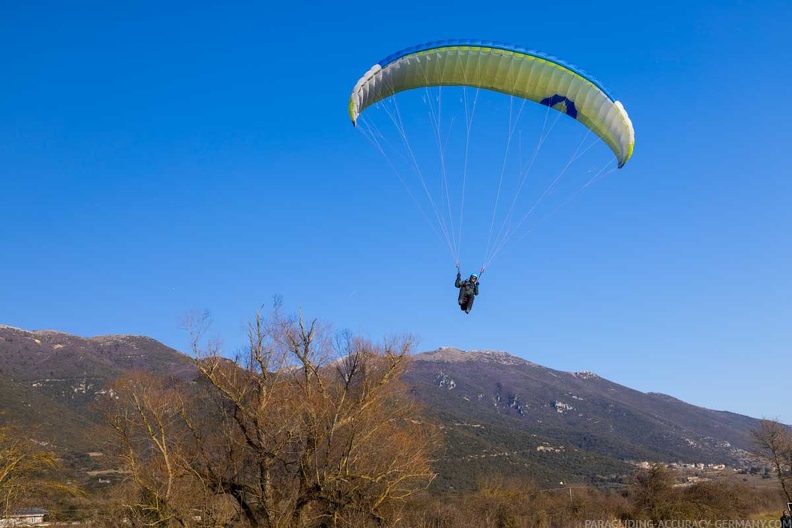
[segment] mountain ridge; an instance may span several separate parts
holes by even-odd
[[[616,482],[636,464],[648,461],[750,465],[752,444],[749,431],[758,425],[759,420],[727,411],[712,411],[660,393],[645,393],[618,384],[589,371],[568,372],[551,369],[509,353],[496,350],[462,350],[451,346],[414,354],[404,378],[414,396],[444,431],[447,446],[438,463],[437,489],[458,489],[473,485],[482,474],[495,471],[503,475],[529,473],[546,486],[558,481]],[[0,404],[10,418],[36,427],[36,436],[49,439],[54,447],[67,453],[82,470],[96,469],[97,461],[85,454],[102,450],[92,431],[102,420],[92,409],[92,404],[105,390],[105,385],[123,374],[138,370],[185,381],[196,378],[194,359],[149,337],[128,334],[102,335],[86,338],[52,330],[26,330],[0,324]]]

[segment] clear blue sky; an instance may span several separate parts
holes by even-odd
[[[560,370],[589,370],[638,390],[664,392],[698,405],[791,422],[792,346],[792,142],[790,105],[792,4],[788,2],[641,2],[485,3],[464,0],[444,3],[218,2],[6,2],[0,9],[0,323],[31,329],[54,329],[86,336],[120,333],[145,334],[183,351],[188,341],[178,321],[188,311],[208,308],[216,318],[214,330],[231,348],[243,342],[243,323],[278,293],[289,308],[372,337],[407,331],[420,337],[419,351],[446,345],[467,349],[499,349]],[[474,311],[467,317],[455,307],[453,262],[382,159],[348,121],[347,102],[353,83],[376,61],[403,47],[444,38],[483,38],[510,42],[556,55],[594,74],[626,105],[636,127],[636,151],[628,166],[595,185],[502,256],[484,276]]]

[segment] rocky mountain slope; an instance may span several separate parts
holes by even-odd
[[[95,430],[102,419],[92,404],[105,390],[106,384],[124,373],[139,370],[183,378],[193,377],[195,372],[190,358],[152,339],[139,336],[101,336],[86,338],[48,330],[31,331],[0,325],[0,423],[7,420],[26,428],[35,440],[56,450],[71,460],[83,459],[87,469],[97,469],[97,462],[85,454],[101,452],[103,439]]]
[[[663,394],[643,393],[606,380],[590,372],[565,372],[549,369],[503,352],[487,351],[462,351],[450,347],[415,355],[415,365],[406,376],[416,395],[447,426],[447,436],[454,445],[444,459],[447,466],[458,473],[466,465],[482,465],[477,459],[458,456],[468,446],[476,446],[473,451],[487,453],[490,459],[500,458],[501,472],[518,473],[521,466],[553,467],[553,472],[533,470],[540,480],[550,483],[560,475],[573,480],[604,481],[626,471],[625,464],[658,461],[686,464],[725,464],[733,467],[751,465],[753,444],[749,431],[758,426],[758,420],[737,414],[698,407]],[[469,473],[479,473],[474,467]]]

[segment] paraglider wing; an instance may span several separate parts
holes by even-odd
[[[527,99],[548,106],[581,122],[606,143],[614,153],[621,168],[630,158],[634,147],[634,131],[631,121],[621,103],[615,100],[596,80],[577,69],[551,56],[506,44],[475,40],[444,40],[425,44],[406,49],[387,57],[372,67],[355,85],[349,103],[349,112],[353,125],[366,108],[394,94],[411,89],[433,86],[467,86],[495,91]]]

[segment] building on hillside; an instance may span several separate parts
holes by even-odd
[[[48,513],[47,510],[36,508],[32,508],[28,509],[17,510],[0,518],[0,528],[18,527],[33,526],[44,523],[45,517]]]

